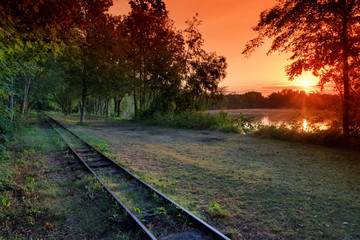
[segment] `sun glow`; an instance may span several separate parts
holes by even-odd
[[[310,84],[309,80],[305,79],[306,80],[303,80],[302,84],[304,88],[309,88],[311,86],[311,82]]]
[[[308,123],[306,119],[304,119],[303,122],[302,127],[305,132],[309,131],[308,130]]]
[[[318,82],[318,78],[314,76],[313,76],[311,72],[304,72],[301,76],[297,77],[293,83],[293,86],[297,87],[298,89],[299,90],[307,92],[307,93],[315,90]]]

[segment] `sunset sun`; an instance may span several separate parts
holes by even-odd
[[[297,87],[298,90],[304,90],[307,92],[309,92],[315,90],[318,80],[311,72],[303,72],[299,77],[295,78],[295,81],[293,82],[293,86]]]
[[[309,80],[305,79],[306,80],[303,80],[302,84],[304,88],[307,88],[311,86],[311,82],[310,84]]]

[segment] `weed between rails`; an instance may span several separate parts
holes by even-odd
[[[104,176],[100,175],[100,177],[104,182],[116,195],[133,213],[155,236],[159,238],[189,229],[193,224],[188,220],[186,216],[182,215],[178,208],[170,204],[165,203],[161,197],[145,188],[133,180],[123,181],[127,177],[118,175],[114,176]]]

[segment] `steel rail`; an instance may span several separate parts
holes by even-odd
[[[129,215],[133,221],[140,226],[141,229],[145,232],[147,239],[156,240],[158,239],[154,236],[152,234],[141,222],[122,202],[104,183],[98,176],[89,166],[80,156],[76,151],[75,149],[70,146],[70,145],[57,129],[46,119],[46,120],[49,124],[60,136],[65,143],[75,156],[85,167],[91,174],[93,174],[103,187],[120,205]],[[55,120],[50,117],[53,121],[63,128],[71,133],[73,133],[62,126]],[[86,145],[88,145],[87,142]]]
[[[148,189],[154,192],[164,200],[169,203],[175,206],[189,217],[191,218],[193,223],[197,225],[211,235],[214,239],[225,240],[230,240],[226,236],[216,229],[184,208],[180,205],[169,198],[134,175],[122,166],[110,158],[105,155],[100,151],[79,136],[68,129],[61,123],[49,116],[48,117],[62,128],[80,140],[86,145],[107,160],[112,164],[119,168],[129,176]],[[77,158],[80,159],[83,164],[86,165],[88,170],[95,175],[97,179],[101,182],[104,187],[120,204],[120,205],[124,207],[131,216],[138,220],[135,222],[139,222],[146,230],[145,232],[149,232],[151,234],[147,228],[133,215],[131,211],[127,209],[125,205],[112,193],[110,189],[108,189],[91,169],[80,157],[75,151],[76,150],[72,149]],[[156,239],[155,237],[150,239]]]

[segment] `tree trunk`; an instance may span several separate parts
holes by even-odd
[[[23,116],[25,112],[28,104],[28,95],[30,87],[31,82],[31,78],[26,78],[24,87],[24,91],[23,100],[22,108],[21,112]]]
[[[341,39],[343,51],[343,70],[342,68],[344,93],[343,100],[343,133],[346,138],[350,137],[349,136],[349,120],[350,104],[349,83],[349,55],[348,34],[348,18],[347,11],[348,13],[346,0],[343,0],[343,6],[342,27],[342,34]]]
[[[100,115],[101,114],[100,111],[100,99],[96,99],[96,115]]]
[[[86,103],[86,96],[87,94],[86,83],[84,79],[83,81],[82,93],[81,106],[81,111],[80,122],[84,122],[85,120]]]
[[[68,105],[66,111],[66,115],[70,116],[71,114],[71,105]]]
[[[118,100],[117,109],[117,117],[120,117],[121,109],[121,103],[122,99],[120,99]]]
[[[104,115],[104,106],[102,105],[104,105],[102,100],[100,99],[99,98],[100,108],[100,114],[101,116]]]
[[[109,107],[110,103],[110,99],[106,99],[105,105],[106,109],[106,118],[109,118],[109,113],[110,111],[109,112],[110,108],[109,110],[110,106]]]
[[[136,118],[138,115],[137,99],[136,93],[136,89],[135,87],[133,92],[134,106],[134,112]]]
[[[118,98],[114,97],[114,116],[117,116],[117,99]]]
[[[71,114],[71,106],[72,104],[70,99],[68,98],[65,105],[65,115],[67,116]]]
[[[144,94],[142,93],[140,93],[140,113],[144,112],[143,111],[144,105],[143,107],[144,101]]]
[[[95,114],[98,115],[98,99],[95,99]]]
[[[154,94],[153,92],[154,96],[153,94],[153,100],[152,107],[155,112],[156,106],[156,89],[154,89]]]

